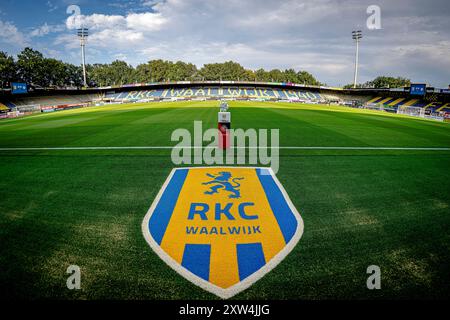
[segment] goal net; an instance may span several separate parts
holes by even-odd
[[[16,110],[23,113],[34,112],[40,112],[41,110],[41,106],[37,104],[32,104],[28,105],[18,105],[16,106]]]
[[[397,110],[397,114],[403,114],[411,116],[420,117],[424,118],[425,116],[425,111],[424,109],[420,107],[406,106],[399,106]]]
[[[383,104],[369,103],[365,105],[364,106],[365,109],[375,110],[384,111],[385,107]]]

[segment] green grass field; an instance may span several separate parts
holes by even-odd
[[[281,150],[278,177],[305,221],[304,234],[295,249],[277,267],[248,289],[234,297],[238,299],[364,299],[447,298],[450,293],[450,151],[384,150]],[[181,277],[154,254],[141,233],[141,221],[173,166],[168,150],[0,150],[0,299],[218,299]],[[160,146],[175,145],[169,139],[175,128],[192,128],[194,120],[203,120],[205,128],[217,126],[217,102],[173,102],[166,103],[122,105],[81,109],[0,121],[0,148],[127,146]],[[280,146],[425,147],[450,147],[450,124],[346,108],[258,102],[230,102],[234,128],[280,128]],[[80,265],[82,272],[81,291],[66,289],[66,268],[72,264]],[[373,264],[380,266],[382,273],[382,290],[366,289],[366,268]]]

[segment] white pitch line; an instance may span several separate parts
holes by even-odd
[[[189,147],[181,146],[116,146],[106,147],[99,146],[95,147],[22,147],[0,148],[0,151],[41,151],[86,150],[164,150],[178,148],[205,149],[214,147],[206,146],[193,146]],[[289,146],[273,147],[269,146],[267,147],[233,147],[236,149],[275,149],[277,148],[283,150],[388,150],[411,151],[450,151],[450,148],[444,147],[341,147],[337,146],[333,147],[309,146]]]

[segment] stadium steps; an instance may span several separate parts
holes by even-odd
[[[437,109],[436,111],[438,111],[438,112],[447,110],[450,111],[450,103],[447,103]]]
[[[86,94],[84,95],[72,96],[68,95],[64,95],[56,97],[52,96],[47,96],[28,98],[18,99],[14,101],[15,105],[19,107],[26,105],[30,105],[53,106],[71,104],[85,103],[93,100],[96,94]]]
[[[441,107],[441,103],[437,102],[431,102],[427,103],[424,107],[423,106],[424,110],[431,110],[431,112],[436,112],[437,109]],[[436,104],[438,105],[435,105]]]
[[[414,104],[415,107],[419,107],[424,108],[428,103],[424,101],[418,100],[420,101]]]
[[[389,98],[386,98],[376,103],[382,104],[385,104],[394,98],[390,97],[387,97]]]
[[[405,98],[400,98],[398,99],[397,99],[389,103],[388,106],[396,106],[401,103],[401,102],[405,100]]]
[[[410,100],[402,105],[403,106],[412,106],[420,100],[416,99],[413,99],[411,100]]]
[[[17,106],[13,103],[9,101],[3,101],[2,103],[7,107],[10,109],[15,109],[16,107]]]
[[[382,99],[382,97],[377,97],[372,99],[368,101],[366,102],[368,103],[374,103],[380,99]]]
[[[7,106],[0,102],[0,111],[7,111],[11,108],[9,108]]]

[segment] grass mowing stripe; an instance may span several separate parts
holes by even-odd
[[[184,146],[115,146],[107,147],[96,146],[94,147],[22,147],[0,148],[0,151],[37,151],[41,150],[45,151],[60,150],[153,150],[151,149],[160,150],[180,148],[184,149],[188,148],[193,149],[200,149],[213,148],[206,146],[192,146],[188,147]],[[338,147],[304,146],[283,146],[279,147],[265,146],[256,147],[248,146],[242,147],[236,146],[235,149],[270,149],[293,150],[379,150],[420,151],[450,151],[450,148],[432,147],[427,148],[425,147]]]

